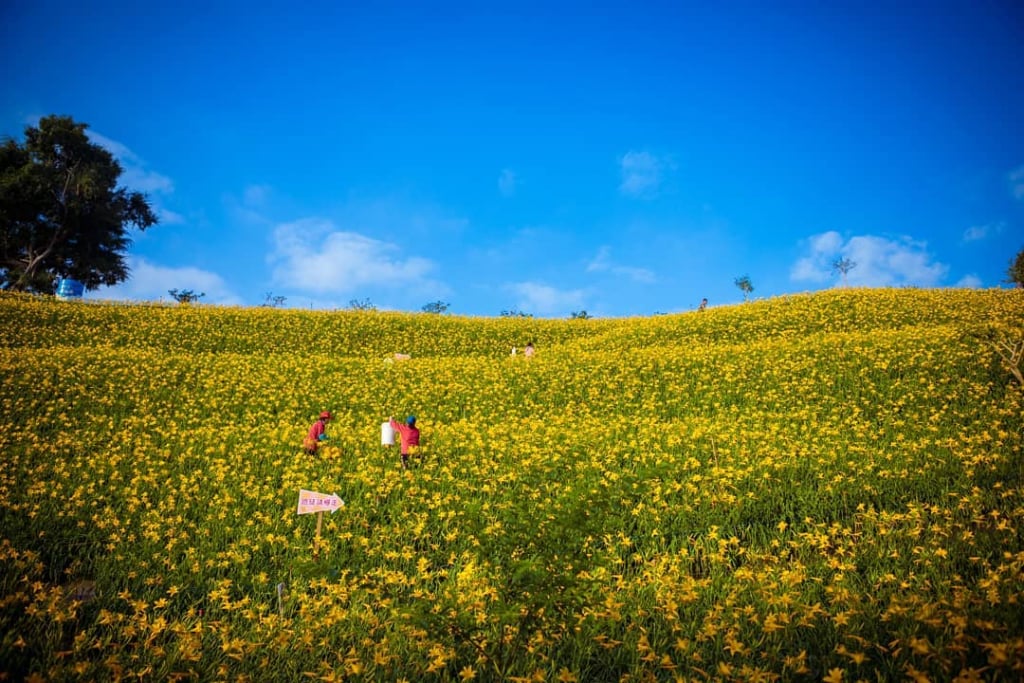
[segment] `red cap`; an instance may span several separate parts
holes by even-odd
[[[331,419],[331,413],[328,411],[324,411],[322,412],[321,412],[319,417],[322,419]]]

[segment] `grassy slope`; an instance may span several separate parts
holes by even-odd
[[[0,296],[0,446],[0,518],[5,544],[2,654],[14,674],[72,666],[54,655],[79,633],[101,641],[125,668],[137,636],[103,622],[102,614],[119,614],[137,629],[138,603],[167,599],[166,620],[191,627],[200,608],[217,615],[217,626],[194,643],[204,655],[190,664],[177,637],[162,639],[170,653],[137,664],[213,676],[221,665],[236,672],[347,670],[350,674],[454,677],[469,665],[481,676],[567,670],[583,677],[710,672],[739,676],[743,666],[792,678],[849,666],[849,675],[907,675],[910,668],[949,678],[968,665],[1012,677],[1024,647],[1007,645],[1008,662],[991,663],[993,649],[1022,635],[1021,389],[973,332],[992,324],[1021,328],[1024,303],[1019,291],[835,291],[651,319],[569,321],[88,304]],[[376,443],[380,419],[412,412],[419,415],[428,443],[422,468],[405,477]],[[297,488],[339,491],[350,507],[325,525],[325,561],[309,563],[309,526],[293,515]],[[62,613],[61,588],[84,576],[96,581],[101,595],[56,629],[22,612]],[[338,413],[331,444],[319,462],[299,457],[296,448],[306,424],[322,406]],[[279,579],[290,586],[289,623],[264,623]],[[320,647],[277,643],[276,633],[313,633],[326,621],[329,635]],[[508,358],[508,349],[533,339],[540,353],[530,364]],[[95,677],[113,675],[95,652],[75,655]],[[401,652],[403,664],[373,662],[378,652]],[[236,639],[244,657],[225,656],[224,639]],[[409,363],[383,363],[396,350],[413,355]],[[357,661],[339,662],[337,649],[351,648]],[[249,615],[236,602],[263,606]],[[22,576],[42,586],[28,592]]]

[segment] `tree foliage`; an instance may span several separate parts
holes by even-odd
[[[847,283],[847,275],[857,264],[849,258],[842,257],[835,260],[832,264],[833,271],[841,274],[844,287]]]
[[[189,289],[185,290],[179,290],[177,288],[168,290],[169,295],[181,304],[189,304],[197,301],[201,298],[205,296],[205,292],[201,293],[197,293],[193,290]]]
[[[443,314],[449,309],[450,305],[449,303],[438,300],[424,305],[421,310],[428,313]]]
[[[349,303],[349,309],[357,311],[366,311],[370,312],[378,310],[376,307],[368,297],[361,300],[357,299],[351,299]]]
[[[1024,288],[1024,249],[1020,249],[1015,258],[1011,261],[1007,271],[1008,282],[1015,285],[1020,288]]]
[[[750,293],[752,293],[754,289],[751,280],[746,274],[740,277],[737,277],[734,281],[735,285],[740,289],[744,297],[745,302],[748,298]]]
[[[80,281],[89,290],[123,281],[129,273],[123,254],[131,242],[126,233],[129,225],[144,230],[158,222],[144,194],[117,187],[122,169],[110,152],[89,140],[85,132],[87,125],[65,116],[48,116],[41,119],[38,126],[26,126],[24,144],[7,137],[0,146],[0,288],[52,293],[57,277],[67,277]]]
[[[287,296],[273,294],[273,292],[267,292],[265,295],[265,301],[261,306],[277,308],[283,306],[287,300]]]

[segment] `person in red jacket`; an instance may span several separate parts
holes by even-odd
[[[414,454],[418,451],[420,439],[420,432],[416,425],[416,420],[415,416],[409,416],[406,420],[404,424],[398,422],[392,417],[388,417],[392,428],[399,433],[400,438],[402,467],[408,469],[409,455]]]
[[[309,454],[314,454],[318,451],[319,442],[328,439],[325,432],[326,424],[332,417],[330,411],[322,411],[317,420],[310,428],[307,436],[304,441],[304,449]]]

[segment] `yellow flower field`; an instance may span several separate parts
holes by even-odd
[[[833,290],[653,318],[594,320],[483,319],[421,314],[102,304],[0,294],[0,679],[48,681],[434,680],[439,681],[877,681],[1024,680],[1024,391],[993,343],[1024,343],[1024,293],[1017,290]],[[381,421],[417,414],[424,444],[413,468],[402,471],[396,449],[380,446]],[[296,514],[299,489],[340,495],[346,506],[322,517]],[[323,408],[333,412],[328,441],[314,457],[301,450],[307,428]],[[509,354],[530,339],[538,346],[534,359]]]

